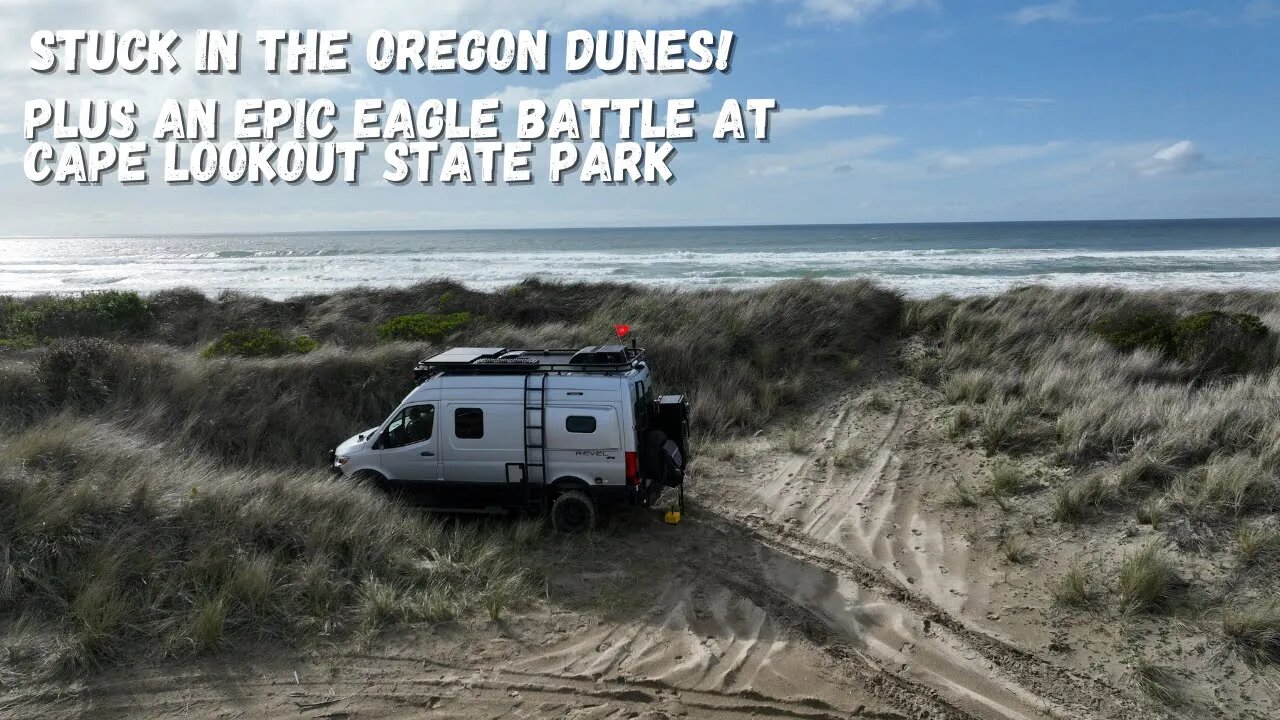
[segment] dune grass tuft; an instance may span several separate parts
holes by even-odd
[[[1092,588],[1092,580],[1086,567],[1080,563],[1074,563],[1068,569],[1051,587],[1051,593],[1055,601],[1066,606],[1078,608],[1086,608],[1093,605],[1095,598],[1095,594]]]
[[[1167,506],[1164,500],[1159,498],[1144,500],[1135,510],[1135,518],[1138,522],[1155,527],[1160,527],[1164,522],[1168,514]]]
[[[1022,564],[1031,558],[1031,555],[1020,538],[1012,536],[1007,536],[999,543],[999,551],[1006,561],[1012,564]]]
[[[849,470],[856,470],[867,466],[870,462],[870,458],[866,450],[858,446],[851,444],[841,449],[834,455],[833,464],[840,469]]]
[[[970,508],[978,506],[978,502],[973,492],[960,481],[959,478],[953,478],[951,482],[947,502],[952,507]]]
[[[1241,516],[1253,511],[1267,511],[1280,507],[1280,480],[1254,456],[1241,454],[1212,457],[1206,464],[1178,478],[1170,492],[1171,501],[1178,508],[1195,518],[1210,519]]]
[[[954,440],[962,437],[975,425],[974,412],[967,406],[960,406],[955,409],[948,418],[946,426],[946,431],[949,438]]]
[[[982,369],[974,369],[959,372],[951,375],[944,381],[942,389],[945,399],[950,403],[968,403],[981,404],[986,402],[991,396],[997,385],[997,380],[993,373]]]
[[[789,452],[796,454],[808,454],[814,451],[814,441],[812,430],[801,422],[795,422],[784,428],[781,432],[782,443]]]
[[[1152,663],[1144,659],[1139,659],[1133,666],[1132,672],[1135,684],[1143,694],[1162,704],[1173,707],[1181,706],[1187,703],[1179,678],[1172,668]]]
[[[1236,538],[1236,556],[1240,564],[1246,567],[1274,563],[1280,560],[1280,530],[1260,523],[1243,524],[1237,529]]]
[[[1020,493],[1024,487],[1024,479],[1023,474],[1019,467],[1007,459],[999,459],[992,465],[988,481],[988,492],[999,501]]]
[[[893,408],[893,402],[883,390],[876,389],[869,392],[861,399],[861,406],[874,412],[883,413],[890,412]]]
[[[1260,662],[1280,663],[1280,604],[1275,601],[1256,600],[1251,602],[1238,602],[1225,608],[1223,614],[1223,630],[1233,647],[1251,661]]]
[[[1052,517],[1057,522],[1080,522],[1112,500],[1112,491],[1106,485],[1101,475],[1095,473],[1083,479],[1061,486],[1056,492]]]
[[[1172,602],[1176,583],[1179,579],[1175,568],[1168,554],[1158,542],[1152,542],[1126,557],[1119,567],[1117,581],[1121,607],[1125,613],[1148,612],[1159,610]]]

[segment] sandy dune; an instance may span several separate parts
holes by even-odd
[[[292,657],[267,647],[196,667],[123,669],[96,677],[61,699],[0,695],[0,710],[13,717],[38,714],[93,717],[516,718],[677,718],[781,717],[802,718],[1140,718],[1166,715],[1127,683],[1117,637],[1104,621],[1072,621],[1055,611],[1044,590],[1046,578],[1087,543],[1043,524],[1030,496],[1024,513],[949,507],[945,500],[952,480],[978,484],[990,462],[981,451],[945,437],[941,400],[904,377],[887,383],[887,403],[850,393],[810,419],[812,447],[801,453],[784,448],[774,432],[708,449],[697,462],[689,519],[678,527],[662,525],[654,512],[622,515],[607,532],[568,544],[552,570],[546,601],[500,620],[445,624],[330,646]],[[1177,716],[1276,717],[1275,687],[1209,655],[1181,661],[1208,700],[1180,711]],[[993,548],[1011,532],[1027,537],[1038,561],[1013,568]],[[1044,479],[1053,471],[1023,458],[1029,476]],[[1232,684],[1218,681],[1239,671]]]

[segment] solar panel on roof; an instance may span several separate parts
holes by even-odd
[[[435,363],[471,363],[483,358],[493,358],[504,352],[507,348],[485,348],[460,347],[451,349],[425,360],[424,362]]]

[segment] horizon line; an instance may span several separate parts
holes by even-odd
[[[0,235],[0,240],[39,239],[77,239],[100,238],[106,239],[174,237],[268,236],[273,235],[331,235],[355,233],[388,233],[455,232],[462,233],[548,231],[702,229],[859,227],[900,226],[985,225],[1121,223],[1236,221],[1280,221],[1280,216],[1202,216],[1198,217],[1062,219],[1038,220],[992,220],[786,223],[725,223],[638,225],[603,225],[503,227],[393,228],[362,228],[311,230],[186,232],[155,232],[124,234],[114,233],[89,235],[77,234],[23,235]]]

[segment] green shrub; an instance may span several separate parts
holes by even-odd
[[[38,345],[35,338],[31,336],[23,336],[14,338],[0,338],[0,350],[27,350],[32,349]]]
[[[437,339],[469,323],[473,317],[467,312],[458,312],[441,315],[423,313],[398,316],[378,326],[378,335],[385,340],[422,341]]]
[[[1159,311],[1125,309],[1116,311],[1089,328],[1095,333],[1101,336],[1121,351],[1128,352],[1141,348],[1153,349],[1172,356],[1174,347],[1174,329],[1175,317],[1170,313]]]
[[[10,301],[0,307],[0,335],[12,338],[38,338],[80,336],[103,336],[141,333],[152,325],[153,314],[148,302],[135,292],[107,291],[71,296],[43,296],[24,301]]]
[[[1141,348],[1154,350],[1171,359],[1176,359],[1202,372],[1243,373],[1265,366],[1269,359],[1269,330],[1256,315],[1244,313],[1227,313],[1216,310],[1199,312],[1179,319],[1167,312],[1121,310],[1094,324],[1090,330],[1100,335],[1121,351],[1128,352]]]
[[[255,330],[236,330],[223,333],[219,338],[204,349],[200,354],[204,358],[232,355],[244,357],[277,357],[290,354],[304,354],[315,350],[320,344],[308,336],[300,336],[290,339],[271,329],[260,328]]]
[[[114,371],[116,365],[113,361],[116,345],[100,338],[78,338],[73,340],[56,343],[35,360],[35,376],[46,389],[49,397],[56,402],[79,401],[92,403],[104,399],[108,393],[108,383],[105,375]]]
[[[1175,355],[1178,359],[1204,371],[1231,373],[1243,373],[1257,368],[1265,358],[1266,342],[1269,332],[1267,328],[1257,316],[1244,313],[1229,314],[1218,311],[1206,311],[1189,316],[1177,322],[1172,329]]]
[[[0,422],[11,419],[32,419],[47,405],[48,391],[31,365],[8,365],[0,364],[0,398],[5,398],[0,404]]]

